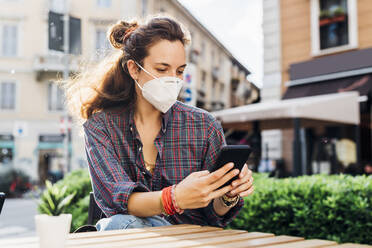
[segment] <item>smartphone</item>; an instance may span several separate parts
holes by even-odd
[[[0,193],[0,214],[2,209],[5,199],[5,194],[1,192]]]
[[[251,149],[248,145],[227,145],[223,147],[222,147],[220,151],[217,159],[215,163],[208,171],[213,172],[224,166],[226,164],[230,162],[234,162],[234,168],[232,169],[238,169],[240,172],[248,159],[250,155],[252,150]],[[231,184],[233,181],[239,178],[239,174],[233,178],[220,187],[221,188]]]

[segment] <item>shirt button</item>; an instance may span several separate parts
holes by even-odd
[[[133,128],[131,127],[130,126],[130,131],[133,132]]]
[[[142,147],[139,147],[139,151],[143,150],[142,149]]]

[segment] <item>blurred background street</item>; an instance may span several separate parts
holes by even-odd
[[[30,199],[7,199],[6,204],[5,204],[0,216],[0,239],[4,238],[8,238],[23,237],[32,236],[36,235],[35,228],[34,215],[37,214],[37,204],[36,200]]]
[[[228,144],[248,144],[254,151],[247,163],[251,170],[275,178],[321,175],[370,175],[372,171],[372,14],[372,0],[180,0],[0,0],[0,192],[5,192],[6,198],[0,217],[0,238],[35,235],[34,219],[37,203],[30,195],[40,195],[45,188],[45,179],[55,184],[72,172],[81,171],[87,174],[75,176],[88,179],[84,140],[80,127],[66,111],[64,90],[57,83],[63,79],[68,79],[88,66],[96,64],[114,52],[106,37],[108,27],[119,20],[158,14],[168,14],[175,17],[189,29],[192,42],[186,49],[187,65],[184,75],[185,83],[180,95],[180,101],[210,111],[221,123]],[[78,201],[86,213],[88,195]],[[89,194],[89,182],[85,189]]]

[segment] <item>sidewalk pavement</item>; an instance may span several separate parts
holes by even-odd
[[[36,235],[35,228],[34,217],[37,213],[37,200],[33,199],[6,199],[0,217],[0,239],[21,237],[34,236]]]

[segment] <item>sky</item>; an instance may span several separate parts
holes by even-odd
[[[262,20],[262,0],[178,0],[185,7],[227,48],[239,62],[243,64],[252,74],[247,78],[259,87],[262,87],[263,69],[263,43]]]

